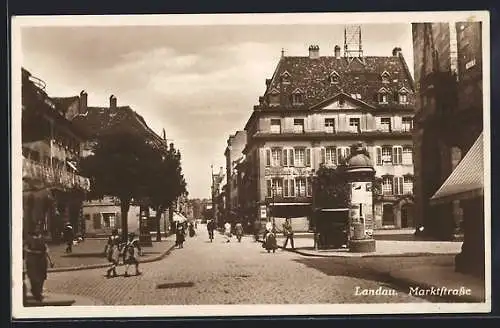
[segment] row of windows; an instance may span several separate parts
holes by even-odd
[[[120,220],[117,214],[115,213],[93,213],[92,216],[93,228],[96,229],[109,228],[111,229],[120,227]],[[90,214],[86,214],[85,213],[84,218],[87,222],[91,220],[91,216]]]
[[[266,166],[279,167],[311,167],[311,148],[302,147],[286,148],[277,148],[266,149]],[[375,164],[379,166],[386,165],[413,165],[413,150],[411,145],[404,146],[375,146]],[[328,146],[321,149],[321,163],[332,165],[338,165],[341,160],[350,157],[350,147],[346,147]]]
[[[298,177],[296,178],[274,178],[266,180],[266,198],[281,197],[312,197],[312,181],[310,178],[302,177]]]
[[[298,106],[304,104],[304,94],[296,92],[291,95],[291,99],[292,105]],[[280,93],[274,92],[269,95],[269,104],[272,106],[278,106],[281,102],[281,98]],[[380,104],[389,104],[389,92],[382,91],[377,94],[377,99]],[[408,104],[408,95],[405,93],[398,93],[396,97],[398,104]],[[362,99],[360,94],[352,94],[351,96],[352,98],[361,100]],[[341,101],[339,104],[341,106],[345,105],[345,101]]]
[[[413,194],[413,180],[411,176],[400,177],[384,176],[382,182],[382,195],[396,195]]]
[[[380,117],[378,124],[378,129],[385,132],[392,132],[393,130],[391,119],[390,117]],[[349,131],[357,133],[361,133],[360,122],[360,117],[350,117],[349,120]],[[324,131],[330,133],[335,133],[335,118],[324,118]],[[402,123],[401,130],[408,132],[413,129],[413,121],[411,117],[402,117]],[[271,133],[281,133],[281,129],[282,123],[281,119],[271,119],[271,123],[270,130]],[[298,133],[304,133],[304,119],[294,119],[293,126],[293,132]]]

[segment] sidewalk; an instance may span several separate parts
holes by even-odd
[[[110,265],[103,252],[107,241],[107,239],[87,239],[73,247],[73,251],[69,254],[65,253],[66,246],[65,244],[49,246],[50,256],[54,264],[54,268],[49,268],[49,272],[73,271],[78,270],[98,268],[103,268]],[[143,256],[138,259],[143,263],[156,261],[162,258],[172,250],[175,244],[175,234],[166,238],[162,238],[162,242],[156,242],[154,237],[152,247],[143,247]]]
[[[314,247],[314,240],[312,236],[302,236],[294,238],[295,250],[290,249],[290,242],[287,246],[287,251],[291,251],[305,256],[328,257],[365,257],[398,256],[414,256],[459,254],[461,250],[462,242],[425,241],[403,240],[377,240],[376,235],[376,251],[372,253],[352,253],[347,249],[323,250],[316,250]],[[284,244],[285,238],[278,235],[277,241],[280,248]]]

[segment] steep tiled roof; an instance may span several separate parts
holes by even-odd
[[[148,127],[143,117],[138,114],[128,106],[119,106],[115,108],[103,107],[88,107],[87,113],[78,115],[73,120],[74,123],[84,129],[93,139],[104,133],[115,132],[131,132],[141,136],[152,142],[157,148],[163,149],[167,149],[167,143]]]
[[[76,102],[79,102],[80,98],[79,96],[73,96],[71,97],[51,97],[51,98],[55,104],[58,110],[64,114],[65,114],[68,109],[72,105]]]
[[[309,109],[315,105],[328,99],[341,92],[351,95],[359,93],[362,101],[377,108],[392,109],[413,107],[415,103],[413,81],[405,61],[402,55],[395,56],[379,57],[369,56],[359,60],[358,58],[348,59],[344,57],[324,56],[317,58],[288,56],[282,57],[265,92],[264,102],[259,109],[264,109],[268,108],[267,96],[272,93],[279,93],[281,97],[281,107],[303,109]],[[408,93],[408,104],[404,105],[397,103],[397,94],[403,87]],[[378,104],[378,92],[383,88],[387,91],[388,99],[388,104]],[[295,91],[303,94],[303,105],[292,105],[292,95]],[[383,72],[388,72],[388,82],[381,81]],[[337,83],[331,83],[331,74],[337,75]],[[281,83],[281,76],[287,76],[288,83]]]

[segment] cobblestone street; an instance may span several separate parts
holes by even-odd
[[[381,261],[391,262],[395,265],[415,265],[416,261],[445,261],[449,260],[436,257],[425,259],[418,258],[406,259],[343,259],[305,258],[297,254],[280,250],[269,254],[250,237],[244,237],[240,244],[234,237],[229,244],[222,235],[216,234],[214,242],[210,244],[206,231],[202,227],[195,238],[188,238],[183,249],[175,249],[169,256],[158,262],[146,263],[141,266],[142,275],[108,279],[104,277],[105,270],[99,269],[71,272],[50,273],[46,285],[47,292],[70,294],[94,298],[107,305],[153,305],[170,304],[174,305],[191,304],[266,304],[347,303],[425,302],[425,300],[409,296],[405,290],[398,290],[396,296],[367,296],[355,295],[356,289],[397,288],[384,282],[384,277],[373,265],[380,267],[386,266]],[[117,270],[122,275],[125,267],[121,267]]]

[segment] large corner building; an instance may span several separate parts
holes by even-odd
[[[415,101],[413,80],[400,48],[396,48],[386,56],[350,56],[347,52],[343,54],[337,45],[333,54],[321,55],[319,46],[310,46],[308,56],[285,56],[283,53],[271,78],[266,80],[266,90],[259,100],[245,126],[247,141],[244,151],[245,159],[239,166],[243,173],[239,193],[246,196],[238,202],[243,212],[253,220],[262,220],[266,215],[273,218],[278,226],[285,217],[290,217],[295,231],[306,231],[311,229],[312,201],[312,178],[321,164],[334,167],[350,155],[350,146],[358,142],[365,142],[375,165],[376,175],[382,185],[382,192],[375,204],[375,222],[377,227],[414,227],[412,202],[413,180],[413,157],[412,134]]]

